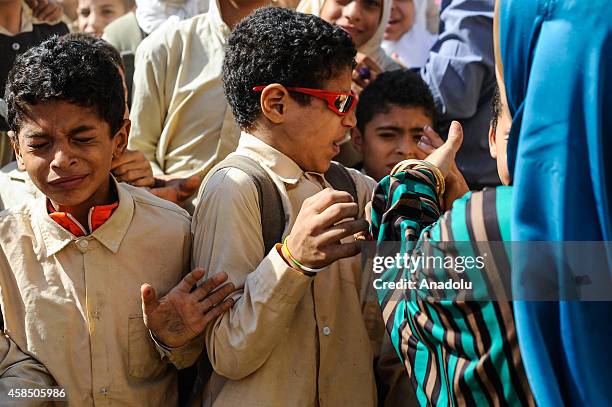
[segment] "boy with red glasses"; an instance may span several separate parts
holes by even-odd
[[[242,130],[238,149],[209,173],[200,192],[192,226],[193,238],[192,264],[204,267],[209,277],[225,271],[237,289],[233,296],[235,303],[226,315],[220,315],[204,331],[206,354],[214,370],[202,393],[203,405],[232,406],[242,404],[266,406],[375,406],[377,398],[373,370],[372,334],[364,321],[363,310],[370,310],[380,317],[378,308],[369,308],[362,297],[362,279],[359,251],[354,235],[368,229],[363,212],[376,184],[370,177],[332,162],[347,134],[356,124],[354,109],[357,100],[351,92],[351,76],[356,50],[349,36],[342,30],[316,17],[281,8],[265,8],[258,10],[238,24],[228,41],[223,69],[224,90],[235,118]],[[283,220],[273,245],[268,245],[270,226],[279,217]],[[264,173],[255,177],[256,170],[235,167],[236,161],[249,162]],[[342,176],[345,181],[341,190],[331,188]],[[187,309],[177,304],[177,316]],[[280,205],[272,205],[277,194]]]

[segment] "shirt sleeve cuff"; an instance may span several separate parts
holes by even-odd
[[[256,272],[252,273],[248,278],[252,280],[253,285],[261,299],[270,305],[270,300],[285,304],[297,304],[302,297],[306,289],[310,284],[313,277],[307,275],[289,266],[274,246],[257,268]]]
[[[183,346],[173,348],[166,345],[156,338],[153,332],[149,331],[153,343],[162,360],[173,364],[178,369],[182,369],[193,365],[201,354],[204,347],[204,340],[203,335],[199,335]]]

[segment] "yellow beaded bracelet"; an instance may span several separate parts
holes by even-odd
[[[312,268],[305,266],[298,261],[290,252],[288,247],[286,243],[289,236],[287,236],[284,240],[281,249],[282,253],[299,269],[304,272],[308,275],[308,273],[316,273],[326,268],[327,267],[320,268],[318,269]]]

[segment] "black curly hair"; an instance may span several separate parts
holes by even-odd
[[[436,110],[434,101],[430,90],[419,74],[409,70],[400,70],[402,69],[380,73],[362,92],[356,109],[357,127],[363,135],[367,122],[370,122],[375,115],[389,112],[391,106],[410,107],[420,107],[424,109],[426,115],[431,118],[434,125],[436,118]]]
[[[106,53],[113,61],[117,67],[124,71],[125,71],[125,67],[120,52],[111,44],[102,38],[96,37],[90,34],[75,32],[64,35],[60,37],[60,41],[73,41],[82,42],[98,48],[102,51]]]
[[[10,129],[18,133],[24,120],[30,113],[30,107],[48,101],[65,101],[86,108],[90,108],[103,120],[109,124],[112,136],[122,127],[125,108],[125,100],[122,80],[116,65],[108,50],[103,47],[93,45],[88,39],[72,38],[63,38],[55,36],[30,49],[18,57],[8,76],[5,97],[8,107],[7,121]]]
[[[491,126],[494,132],[496,131],[499,119],[501,116],[502,111],[500,93],[499,87],[496,82],[494,89],[494,94],[491,105]]]
[[[279,83],[287,87],[321,88],[329,80],[345,69],[351,69],[355,63],[356,49],[349,35],[341,29],[326,22],[318,17],[282,8],[269,7],[258,9],[238,24],[229,38],[223,65],[223,82],[225,94],[239,126],[245,130],[252,127],[260,112],[260,93],[252,91],[252,87],[274,83]],[[309,96],[291,92],[291,96],[302,105],[307,105],[311,100]]]

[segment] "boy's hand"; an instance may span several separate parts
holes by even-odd
[[[221,284],[227,280],[227,274],[219,273],[205,280],[199,287],[192,291],[192,287],[206,274],[202,268],[196,268],[184,277],[181,282],[162,298],[158,299],[155,290],[150,284],[146,283],[141,286],[141,295],[144,323],[155,336],[159,340],[169,347],[179,347],[184,345],[201,333],[208,323],[231,308],[234,302],[232,298],[224,299],[236,289],[233,284],[229,283],[214,291]]]
[[[358,52],[355,58],[357,65],[352,73],[352,79],[357,88],[355,91],[358,93],[371,82],[382,72],[382,69],[370,58],[364,54]]]
[[[160,198],[176,203],[180,205],[189,198],[193,196],[198,190],[202,181],[201,177],[197,175],[194,175],[188,178],[165,179],[155,178],[155,186],[149,191]]]
[[[139,187],[153,187],[155,183],[151,166],[143,153],[137,150],[132,150],[126,149],[120,156],[113,160],[111,170],[113,174],[119,182],[125,182],[131,185]]]
[[[466,181],[456,165],[455,156],[461,145],[463,138],[462,126],[455,120],[451,125],[448,139],[445,143],[431,127],[427,126],[424,129],[425,136],[421,138],[418,144],[418,148],[428,155],[426,160],[437,166],[441,171],[445,177],[445,183],[446,187],[443,199],[443,210],[449,210],[454,201],[462,196],[469,191]]]
[[[354,256],[360,252],[357,242],[339,243],[342,238],[357,234],[368,229],[368,222],[363,219],[353,220],[357,217],[359,209],[352,197],[348,192],[333,190],[328,188],[305,200],[299,212],[286,244],[291,254],[304,266],[312,268],[322,268],[327,266],[339,259]]]
[[[55,22],[60,20],[63,14],[63,10],[61,6],[54,0],[25,0],[26,4],[29,6],[32,11],[33,16],[39,20],[46,22]]]

